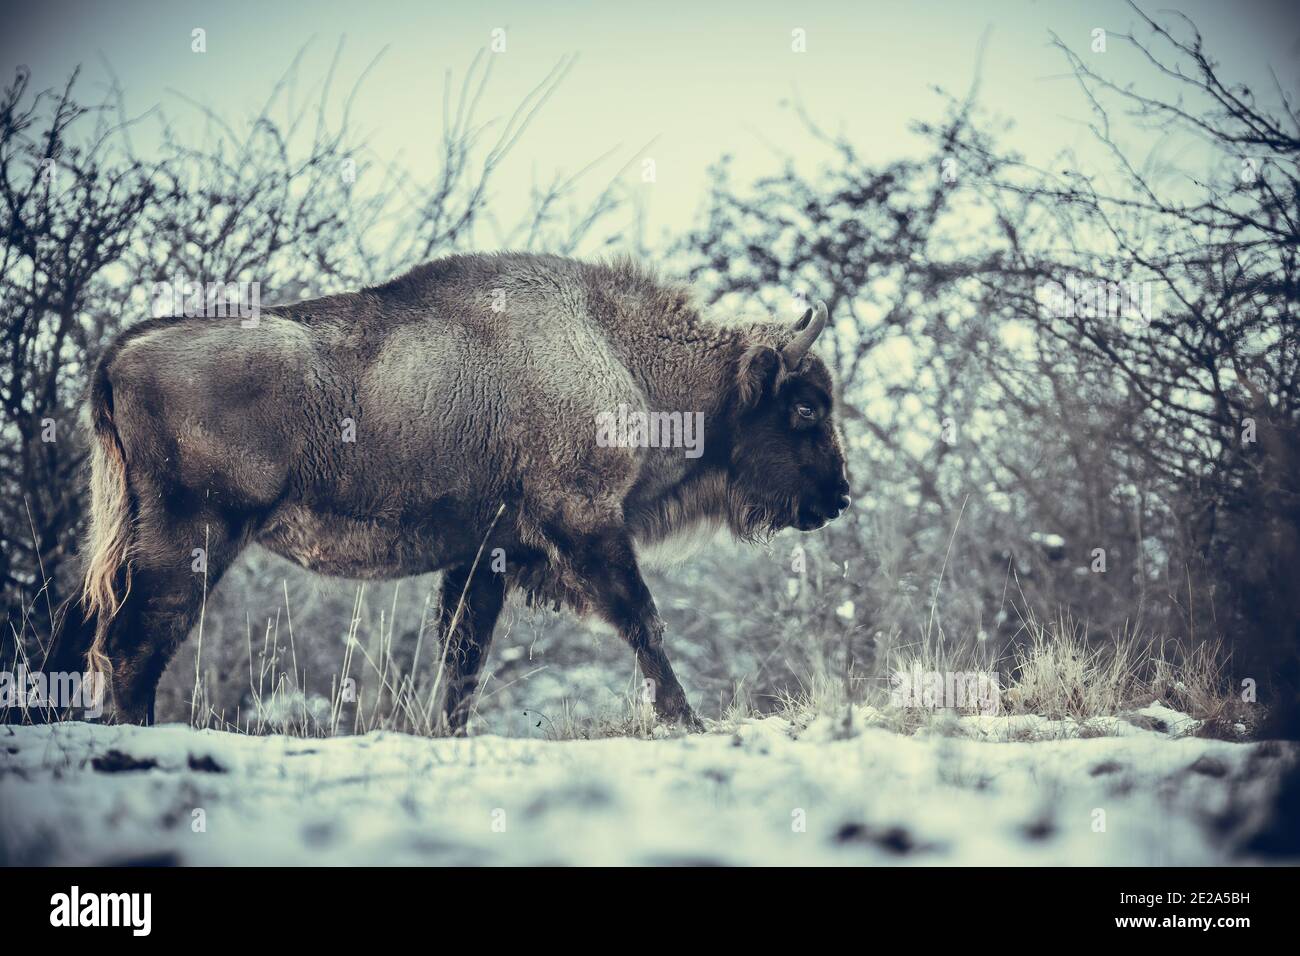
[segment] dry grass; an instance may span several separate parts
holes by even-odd
[[[1145,659],[1139,639],[1128,633],[1120,635],[1107,647],[1090,646],[1081,629],[1065,616],[1045,625],[1030,617],[1024,624],[1029,639],[1015,647],[1009,686],[1003,696],[1004,708],[1013,714],[1036,714],[1050,718],[1083,721],[1098,717],[1115,715],[1152,702],[1139,675]]]
[[[1201,642],[1188,652],[1177,643],[1123,631],[1101,646],[1087,642],[1086,629],[1064,615],[1045,625],[1030,617],[1025,624],[1030,639],[1017,647],[1008,689],[1003,697],[1008,712],[1082,721],[1124,714],[1157,702],[1203,722],[1201,734],[1237,738],[1258,725],[1263,710],[1242,700],[1226,679],[1226,657],[1219,642]]]
[[[376,730],[388,730],[424,736],[444,736],[442,667],[435,667],[432,681],[419,681],[420,665],[443,652],[432,637],[432,611],[427,598],[421,616],[413,661],[404,667],[394,653],[398,589],[394,589],[392,607],[381,611],[376,625],[368,629],[362,611],[366,588],[361,584],[357,589],[337,671],[331,677],[328,695],[309,693],[307,673],[299,668],[288,595],[286,588],[284,614],[269,619],[259,645],[255,647],[250,629],[246,631],[249,709],[232,712],[214,705],[202,663],[202,632],[198,635],[190,724],[251,734],[277,733],[307,737],[365,733]]]
[[[799,662],[805,671],[796,691],[758,701],[743,680],[733,687],[730,700],[719,700],[710,729],[727,731],[752,718],[778,713],[803,726],[819,716],[832,716],[844,736],[851,735],[864,707],[872,708],[872,722],[909,735],[922,728],[953,730],[954,717],[982,712],[976,705],[939,701],[930,706],[900,706],[891,697],[891,674],[997,674],[999,714],[1036,716],[1079,724],[1124,715],[1157,701],[1202,722],[1200,733],[1240,740],[1261,723],[1262,707],[1242,701],[1226,678],[1226,662],[1218,644],[1204,641],[1188,652],[1175,642],[1157,641],[1126,631],[1101,644],[1087,640],[1085,627],[1063,615],[1045,623],[1028,614],[1009,657],[998,660],[979,640],[950,638],[931,614],[913,640],[894,633],[878,637],[876,658],[868,669],[826,645],[805,652]],[[395,654],[398,596],[376,615],[363,613],[365,585],[358,586],[342,652],[326,694],[310,692],[307,670],[300,668],[287,588],[283,610],[268,620],[259,641],[246,629],[247,686],[242,696],[247,704],[232,711],[216,702],[205,666],[202,625],[196,638],[195,673],[189,704],[191,725],[258,735],[276,733],[309,738],[385,730],[428,736],[442,736],[441,648],[437,644],[429,599],[423,603],[413,658]],[[651,709],[629,689],[620,705],[593,716],[581,716],[567,700],[547,712],[527,712],[536,729],[549,739],[587,739],[615,736],[653,737],[673,730],[657,726]],[[10,670],[26,664],[26,642],[16,632]]]
[[[874,723],[909,735],[922,728],[947,733],[961,733],[956,717],[987,713],[981,702],[940,700],[920,705],[901,705],[890,693],[891,675],[997,675],[997,716],[1040,717],[1061,723],[1061,733],[1103,733],[1108,718],[1123,718],[1157,702],[1201,722],[1197,735],[1239,739],[1249,736],[1262,722],[1263,707],[1243,701],[1227,679],[1225,655],[1219,642],[1202,642],[1188,652],[1175,642],[1156,640],[1126,630],[1103,643],[1090,642],[1083,627],[1065,614],[1045,623],[1030,614],[1022,620],[1021,635],[1006,658],[996,660],[976,640],[952,641],[936,628],[910,642],[894,636],[882,642],[877,670],[869,675],[814,671],[797,692],[781,698],[777,712],[797,725],[806,725],[819,715],[837,715],[848,734],[855,714],[867,707]]]

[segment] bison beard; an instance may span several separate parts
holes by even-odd
[[[267,309],[254,329],[221,319],[173,318],[142,321],[112,343],[93,375],[87,407],[94,436],[91,527],[83,597],[65,607],[46,667],[81,662],[109,676],[115,720],[152,721],[156,684],[197,618],[204,597],[247,544],[258,543],[313,571],[349,577],[390,578],[442,570],[439,625],[445,660],[443,712],[448,732],[464,733],[496,622],[509,593],[598,616],[614,627],[633,651],[662,719],[700,727],[664,651],[662,622],[639,567],[636,548],[699,525],[723,527],[748,540],[792,526],[814,531],[849,505],[843,453],[832,415],[833,382],[811,347],[828,320],[821,305],[794,324],[719,325],[703,320],[687,294],[627,262],[591,264],[556,257],[504,254],[454,257],[431,263],[377,288]],[[661,447],[604,447],[595,439],[598,418],[624,406],[634,411],[700,414],[705,428],[701,454]],[[485,549],[507,555],[507,573],[483,565]]]

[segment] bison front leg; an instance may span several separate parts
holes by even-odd
[[[641,574],[632,545],[626,533],[618,532],[599,537],[589,542],[577,557],[576,566],[586,585],[596,612],[613,626],[633,650],[657,716],[662,720],[681,724],[691,730],[700,731],[704,728],[692,710],[664,650],[663,641],[664,626],[649,590]]]
[[[704,727],[689,705],[684,691],[676,677],[663,647],[663,622],[658,617],[652,601],[648,618],[639,625],[620,630],[620,634],[634,649],[639,668],[646,681],[647,692],[651,695],[656,716],[665,721],[680,724],[692,731],[702,732]]]
[[[446,683],[444,713],[449,733],[458,736],[465,736],[483,663],[489,648],[496,622],[504,603],[505,595],[504,576],[480,566],[472,571],[469,565],[447,570],[441,584],[439,608],[439,633],[445,653],[444,676]]]

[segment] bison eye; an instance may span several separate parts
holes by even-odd
[[[800,403],[796,405],[796,411],[799,417],[808,420],[812,420],[815,416],[815,411],[811,405],[804,403]]]

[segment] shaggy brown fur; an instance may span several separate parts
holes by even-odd
[[[450,670],[446,714],[450,730],[463,732],[497,615],[510,587],[605,618],[628,641],[653,689],[656,710],[665,718],[697,724],[663,649],[661,622],[639,570],[635,547],[699,523],[723,524],[740,537],[761,536],[789,526],[815,530],[848,505],[844,459],[832,414],[833,382],[824,364],[807,350],[825,321],[824,309],[793,327],[765,324],[734,327],[704,321],[684,291],[627,262],[591,264],[546,255],[461,255],[430,263],[382,286],[268,310],[253,329],[234,319],[174,318],[143,321],[118,339],[99,363],[88,399],[97,445],[92,467],[93,521],[83,603],[94,624],[91,667],[110,671],[116,717],[148,720],[158,678],[196,618],[203,596],[248,542],[257,542],[311,570],[348,577],[387,578],[443,570],[443,633]],[[637,410],[703,414],[703,454],[689,458],[681,448],[601,447],[595,419],[622,406]],[[470,568],[483,547],[505,549],[508,573]],[[191,570],[195,548],[206,554],[206,572]],[[464,604],[453,635],[451,609]]]

